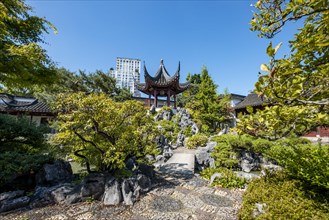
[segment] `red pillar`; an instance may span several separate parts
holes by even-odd
[[[152,107],[151,106],[151,94],[149,94],[148,104],[148,108]]]
[[[174,109],[178,108],[176,106],[176,94],[174,94]]]
[[[154,105],[156,109],[157,107],[157,93],[155,89],[154,91]]]

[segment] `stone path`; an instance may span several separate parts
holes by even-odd
[[[175,150],[173,156],[160,167],[160,172],[163,173],[177,175],[177,174],[188,175],[192,175],[194,174],[195,156],[195,150],[191,150],[182,148],[179,148]]]
[[[4,220],[21,219],[37,220],[41,219],[50,220],[75,219],[83,220],[92,219],[96,220],[101,219],[109,219],[114,220],[118,219],[127,220],[144,220],[148,219],[163,220],[196,219],[200,220],[227,219],[237,219],[237,213],[241,205],[243,191],[239,190],[231,190],[220,188],[214,188],[208,187],[207,182],[193,175],[187,174],[183,172],[174,176],[170,174],[158,173],[152,190],[142,197],[132,206],[126,206],[122,205],[116,206],[104,206],[100,201],[94,201],[90,203],[80,203],[68,206],[58,205],[51,206],[30,210],[22,210],[0,215],[0,219]]]
[[[0,219],[4,220],[21,219],[36,220],[42,219],[49,220],[86,220],[91,219],[96,220],[100,219],[123,220],[145,220],[149,219],[160,220],[206,220],[229,219],[237,219],[237,213],[241,206],[243,190],[231,190],[220,188],[209,187],[207,182],[194,174],[194,150],[182,149],[177,149],[172,157],[157,171],[152,190],[145,195],[141,196],[139,200],[132,206],[126,206],[122,205],[116,206],[105,206],[99,201],[80,203],[68,206],[58,205],[51,206],[30,210],[22,210],[0,215]]]

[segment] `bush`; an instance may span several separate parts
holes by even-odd
[[[244,135],[238,135],[224,134],[226,135],[217,136],[213,137],[212,140],[218,143],[225,143],[231,146],[233,150],[242,150],[240,149],[252,150],[252,146],[254,138],[250,137],[252,136]]]
[[[238,162],[237,156],[237,152],[234,151],[233,148],[230,144],[224,143],[217,143],[212,153],[211,154],[215,161],[215,166],[218,167],[223,167],[232,168],[237,166],[239,161]]]
[[[252,137],[243,135],[241,136],[227,134],[225,135],[217,136],[212,138],[213,141],[217,142],[217,144],[214,149],[212,153],[212,157],[215,159],[215,163],[216,167],[223,167],[232,168],[237,166],[239,161],[238,161],[237,157],[239,153],[242,149],[251,150],[252,148]]]
[[[214,173],[218,173],[222,174],[222,177],[220,178],[216,178],[212,184],[212,186],[218,186],[226,188],[244,188],[248,181],[244,178],[238,177],[231,169],[223,168],[206,168],[201,172],[201,176],[206,179],[209,180]]]
[[[192,131],[192,127],[189,125],[188,127],[183,130],[183,134],[187,137],[191,137],[193,135]]]
[[[168,140],[172,141],[177,139],[177,134],[175,132],[175,126],[174,122],[167,120],[163,120],[156,122],[156,123],[162,127],[162,132],[161,130],[162,135],[166,138],[168,138]]]
[[[206,135],[199,133],[196,134],[188,139],[186,142],[186,147],[189,149],[196,149],[194,148],[205,146],[208,140],[208,137]]]
[[[52,155],[44,137],[44,136],[48,130],[43,127],[39,127],[29,121],[28,118],[18,118],[7,115],[0,115],[0,186],[1,186],[11,181],[20,176],[27,175],[31,173],[37,172],[44,163],[52,161],[53,159]]]
[[[317,188],[325,190],[329,190],[329,146],[323,146],[317,145],[305,144],[289,145],[292,143],[305,143],[302,141],[298,141],[294,140],[293,142],[285,141],[285,143],[290,143],[285,146],[279,145],[274,145],[268,153],[268,157],[269,157],[277,161],[279,165],[283,166],[290,177],[296,179],[301,180],[305,184],[312,188]]]
[[[251,182],[248,186],[248,188],[244,196],[242,207],[239,212],[239,219],[255,219],[254,212],[256,209],[256,203],[265,204],[263,208],[264,212],[256,217],[258,219],[329,219],[329,205],[325,198],[319,194],[313,194],[312,192],[306,191],[302,188],[302,183],[297,180],[288,180],[286,175],[283,173],[274,173]]]

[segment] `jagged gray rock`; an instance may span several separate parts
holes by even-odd
[[[221,178],[223,175],[220,173],[215,172],[212,176],[211,176],[209,185],[211,185],[214,181],[216,178]]]
[[[9,200],[19,197],[23,196],[25,193],[25,191],[21,190],[16,190],[18,191],[5,192],[0,194],[0,203],[5,200]]]
[[[51,194],[55,203],[64,204],[66,203],[66,198],[67,194],[72,192],[74,188],[71,184],[63,184],[63,185],[55,189],[50,191]]]
[[[124,179],[122,183],[122,191],[123,201],[125,205],[133,205],[137,198],[133,195],[137,195],[135,194],[134,193],[135,189],[134,188],[134,182],[130,179]]]
[[[235,173],[237,177],[244,178],[248,180],[251,180],[256,178],[260,178],[260,173],[258,174],[252,173],[248,173],[241,171],[236,171]]]
[[[106,175],[103,173],[92,173],[87,176],[84,179],[81,184],[81,190],[80,192],[82,199],[91,197],[97,200],[100,200],[102,195],[103,195],[105,188],[105,183]]]
[[[57,160],[52,164],[45,164],[42,168],[40,172],[36,174],[36,184],[40,186],[52,186],[57,185],[61,183],[66,183],[70,182],[73,178],[73,175],[71,167],[69,163],[69,162],[61,160]]]
[[[30,198],[28,196],[25,196],[16,198],[12,199],[9,199],[1,201],[0,206],[0,212],[4,212],[21,208],[28,206],[29,202],[30,202]]]
[[[260,168],[260,160],[258,156],[252,152],[246,151],[241,151],[241,154],[238,159],[240,160],[239,164],[242,170],[243,171],[248,173],[253,170],[256,170]]]
[[[121,202],[123,201],[121,189],[119,182],[113,177],[111,177],[107,179],[105,185],[105,189],[103,197],[103,204],[106,205],[117,205]]]
[[[183,131],[180,131],[177,136],[176,145],[176,147],[183,147],[184,146],[185,136],[182,132]]]

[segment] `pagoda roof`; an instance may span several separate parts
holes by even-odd
[[[162,90],[170,90],[174,92],[176,94],[178,94],[184,91],[189,87],[190,83],[190,81],[188,81],[184,83],[179,83],[180,73],[180,63],[178,64],[178,68],[176,72],[173,76],[170,76],[164,65],[163,60],[161,60],[159,68],[154,76],[151,76],[148,72],[146,67],[144,63],[144,73],[145,83],[143,83],[135,82],[138,90],[139,90],[144,93],[153,95],[152,94],[155,89]]]

